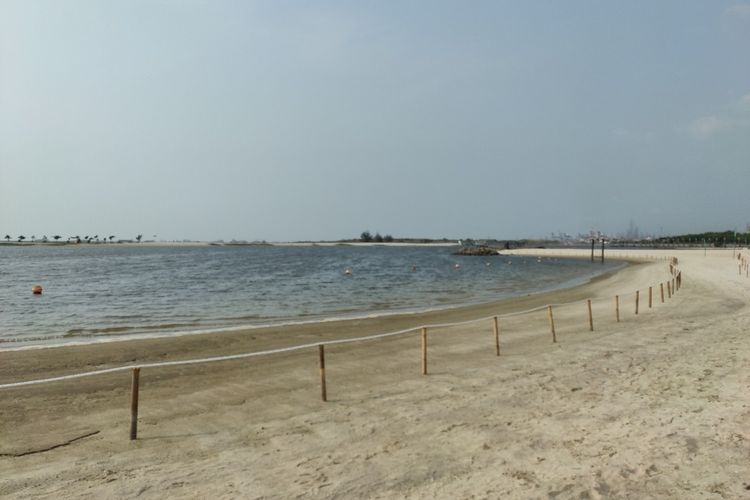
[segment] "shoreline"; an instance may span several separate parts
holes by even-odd
[[[620,263],[616,268],[598,272],[593,270],[594,275],[583,276],[566,281],[541,291],[516,295],[499,299],[446,305],[426,306],[414,309],[402,310],[361,311],[337,316],[329,316],[306,319],[300,318],[283,318],[276,322],[253,324],[241,324],[216,327],[198,328],[194,330],[137,333],[126,335],[100,335],[82,336],[78,339],[76,335],[63,334],[47,337],[51,342],[40,344],[34,343],[23,345],[27,342],[38,342],[46,340],[44,337],[25,339],[21,337],[9,339],[0,339],[0,352],[71,347],[143,340],[152,340],[178,338],[199,335],[210,335],[247,334],[254,331],[260,331],[268,329],[281,330],[288,328],[301,328],[318,325],[335,325],[341,323],[357,322],[370,320],[387,322],[388,318],[414,319],[419,322],[420,317],[427,315],[449,315],[454,311],[459,312],[464,309],[501,307],[504,303],[524,297],[561,292],[585,286],[599,279],[621,271],[631,265],[643,263],[640,259],[610,259]],[[571,255],[562,258],[578,260],[579,256]],[[501,255],[513,255],[511,252]]]
[[[202,357],[219,356],[272,349],[310,343],[384,333],[407,328],[417,329],[420,325],[466,321],[491,315],[511,314],[552,303],[577,301],[591,295],[592,287],[645,262],[631,259],[621,267],[587,278],[585,282],[574,286],[481,303],[414,312],[405,312],[345,319],[319,320],[267,326],[231,327],[225,330],[141,338],[115,338],[93,342],[0,348],[0,382],[5,383],[22,381],[21,376],[39,378],[46,373],[58,375],[63,372],[56,360],[64,360],[59,364],[70,368],[76,358],[89,360],[86,365],[110,367],[119,364],[131,364],[188,359],[191,353],[200,353]],[[28,361],[37,358],[50,358],[43,367]],[[155,357],[152,352],[160,352]]]

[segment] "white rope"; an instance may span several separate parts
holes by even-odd
[[[154,368],[172,366],[177,366],[215,362],[241,359],[302,350],[316,347],[320,345],[334,345],[374,340],[401,335],[425,328],[431,329],[452,327],[485,321],[495,318],[506,318],[535,312],[546,309],[550,306],[555,307],[560,307],[579,303],[586,299],[565,303],[544,305],[521,311],[450,323],[432,324],[421,325],[397,331],[361,337],[324,341],[269,350],[213,357],[125,366],[67,375],[12,383],[0,384],[0,389],[6,389],[55,382],[124,371],[137,367],[142,368]]]
[[[55,382],[124,371],[137,367],[142,368],[153,368],[206,363],[241,359],[295,351],[313,348],[322,345],[333,345],[375,340],[404,334],[425,328],[431,329],[453,327],[489,320],[497,316],[497,318],[515,316],[545,309],[546,305],[526,310],[502,315],[494,315],[481,318],[458,322],[435,324],[426,324],[392,332],[353,338],[323,341],[263,351],[205,358],[134,365],[130,366],[123,366],[82,373],[4,384],[0,384],[0,389],[6,389]]]

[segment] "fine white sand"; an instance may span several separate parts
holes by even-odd
[[[729,250],[629,251],[631,257],[676,255],[684,278],[681,290],[661,304],[658,284],[672,279],[665,259],[634,265],[583,287],[501,303],[432,314],[302,326],[296,328],[0,353],[0,383],[127,365],[250,351],[393,330],[426,323],[462,320],[553,303],[575,303],[554,308],[557,343],[552,343],[546,310],[500,319],[501,357],[496,356],[491,321],[428,331],[428,376],[421,375],[419,333],[391,339],[327,347],[328,403],[321,402],[317,350],[189,367],[144,369],[141,374],[139,440],[129,441],[129,372],[0,391],[0,497],[25,498],[736,498],[750,497],[750,307],[750,282]],[[589,331],[586,300],[593,298],[594,332]],[[621,322],[615,322],[614,295],[619,294]],[[548,258],[568,251],[534,250]],[[639,314],[635,316],[635,290],[640,290]],[[653,308],[648,307],[648,286],[653,286]]]

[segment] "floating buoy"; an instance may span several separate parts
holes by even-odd
[[[42,294],[43,289],[41,285],[34,285],[32,288],[33,295],[34,294]]]
[[[352,273],[351,269],[347,268],[344,272],[344,274],[348,276],[352,275]]]

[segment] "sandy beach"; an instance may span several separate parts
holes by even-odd
[[[317,349],[207,364],[142,369],[138,441],[129,441],[130,377],[129,371],[0,391],[0,497],[21,498],[599,498],[750,498],[750,371],[750,278],[740,272],[732,249],[615,251],[641,262],[572,289],[448,311],[237,332],[56,348],[0,352],[0,384],[117,367],[250,352],[393,331],[425,324],[456,322],[499,314],[501,356],[496,356],[492,321],[428,330],[428,375],[421,375],[420,333],[326,347],[327,402],[321,402]],[[684,277],[681,289],[668,299],[666,282],[672,279],[667,256],[677,256]],[[527,314],[509,315],[548,304],[566,304],[553,307],[557,342],[552,342],[546,308]],[[527,254],[550,258],[563,255],[587,256],[586,251],[526,250]],[[594,332],[590,331],[586,302],[592,298]],[[619,295],[620,323],[615,320],[614,295]],[[639,314],[635,314],[635,290],[639,290]],[[661,302],[659,284],[665,282],[665,300]],[[648,286],[652,286],[652,308],[648,304]]]

